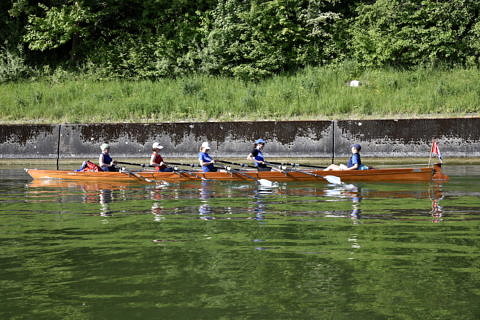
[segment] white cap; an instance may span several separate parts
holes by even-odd
[[[207,142],[203,142],[201,146],[201,148],[210,149],[209,143]]]
[[[155,142],[154,142],[152,146],[152,149],[163,149],[164,147],[159,144],[161,143]]]
[[[111,147],[109,145],[108,143],[103,143],[100,147],[100,148],[102,151]]]

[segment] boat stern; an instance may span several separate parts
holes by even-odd
[[[449,179],[448,175],[444,174],[442,169],[442,165],[441,163],[437,163],[433,165],[433,175],[432,180],[437,181],[448,181]]]

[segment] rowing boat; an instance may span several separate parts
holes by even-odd
[[[118,181],[141,182],[162,181],[175,182],[207,179],[208,180],[233,181],[264,179],[281,182],[296,181],[326,181],[322,178],[329,175],[337,176],[343,181],[420,181],[447,180],[448,176],[442,173],[441,164],[436,164],[432,167],[410,168],[386,168],[363,170],[337,171],[309,170],[264,171],[258,172],[255,170],[237,170],[213,172],[205,173],[198,171],[158,172],[154,171],[100,172],[84,172],[56,170],[26,169],[26,172],[34,179],[56,179],[90,181]]]

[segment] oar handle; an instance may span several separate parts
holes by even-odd
[[[241,167],[245,167],[256,168],[255,166],[247,165],[249,164],[239,163],[223,160],[217,160],[219,159],[215,160],[215,162],[217,162],[227,164],[236,165]]]

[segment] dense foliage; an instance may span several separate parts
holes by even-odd
[[[361,67],[377,67],[392,66],[402,68],[423,65],[478,66],[480,54],[480,2],[472,0],[295,0],[128,0],[1,0],[0,5],[0,83],[69,69],[94,74],[99,78],[157,79],[195,73],[210,75],[232,76],[247,80],[255,80],[283,72],[290,72],[310,66],[337,64],[346,60]]]

